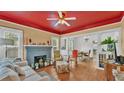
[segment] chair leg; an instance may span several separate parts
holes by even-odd
[[[55,60],[53,64],[54,68],[56,68],[56,62]]]
[[[70,72],[70,65],[68,63],[68,69]]]
[[[76,64],[77,66],[77,56],[75,59]]]

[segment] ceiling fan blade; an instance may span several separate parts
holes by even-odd
[[[60,21],[59,21],[53,26],[58,26],[56,25],[60,24]]]
[[[69,23],[64,20],[63,19],[63,23],[68,26],[71,26]]]
[[[58,18],[47,18],[47,20],[58,20]]]
[[[62,18],[63,18],[62,12],[60,11],[58,11],[59,17]]]
[[[68,18],[63,18],[66,20],[76,20],[76,17],[70,17]]]

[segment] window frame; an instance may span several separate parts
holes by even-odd
[[[5,34],[6,32],[10,32],[15,34],[18,35],[19,45],[15,46],[6,46],[9,47],[18,47],[18,56],[19,58],[23,58],[23,31],[18,29],[6,27],[0,26],[0,30],[3,30],[4,31],[2,39],[3,38],[5,38]]]

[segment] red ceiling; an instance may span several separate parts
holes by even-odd
[[[40,29],[59,34],[63,34],[67,33],[74,32],[85,29],[92,28],[98,26],[109,24],[113,23],[118,22],[120,21],[123,15],[123,12],[117,11],[71,11],[65,12],[65,17],[76,17],[77,19],[72,21],[68,21],[71,25],[70,27],[63,25],[59,25],[56,27],[53,25],[57,22],[55,21],[50,21],[46,20],[47,18],[52,17],[58,17],[58,16],[57,12],[51,11],[20,11],[2,11],[0,13],[0,19],[2,19],[13,22],[24,25]]]

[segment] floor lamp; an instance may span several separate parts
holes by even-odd
[[[14,45],[14,41],[10,39],[0,38],[0,46],[5,45],[6,46],[5,49],[5,58],[7,58],[7,54],[8,50],[7,52],[7,46],[10,45]]]

